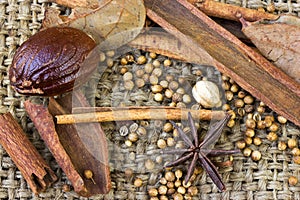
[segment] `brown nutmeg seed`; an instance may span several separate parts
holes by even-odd
[[[74,28],[66,27],[52,27],[39,32],[32,36],[18,48],[14,56],[9,72],[10,83],[18,93],[31,95],[48,96],[53,96],[68,92],[79,85],[88,80],[90,74],[96,69],[98,60],[95,53],[93,50],[96,46],[95,41],[82,31]]]

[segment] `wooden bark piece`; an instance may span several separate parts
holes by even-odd
[[[34,193],[37,194],[46,190],[51,184],[57,180],[57,178],[55,174],[48,165],[43,159],[36,149],[26,136],[22,129],[18,123],[9,112],[5,114],[0,116],[0,143],[4,148],[12,159],[20,171]]]
[[[186,1],[182,0],[167,0],[161,1],[145,0],[145,5],[147,9],[147,15],[153,20],[169,32],[173,34],[177,37],[184,43],[197,52],[199,48],[206,50],[213,58],[213,65],[220,71],[228,75],[236,81],[240,86],[265,103],[272,109],[279,114],[285,117],[297,125],[300,125],[300,85],[294,80],[269,62],[259,54],[248,47],[235,37],[206,16],[206,15]]]
[[[87,197],[97,194],[107,193],[110,188],[109,170],[107,160],[102,162],[94,158],[92,154],[85,149],[85,145],[83,145],[78,135],[75,127],[71,125],[63,126],[55,126],[52,116],[47,108],[42,105],[38,105],[27,101],[25,103],[25,107],[40,134],[60,166],[67,176],[75,190],[79,195]],[[52,99],[49,106],[50,112],[61,113],[66,113],[63,108]],[[92,180],[84,177],[84,170],[91,170],[93,173],[94,184]],[[96,135],[92,137],[96,137],[99,132],[95,133],[93,128],[89,128],[89,133]]]

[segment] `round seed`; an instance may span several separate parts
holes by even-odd
[[[154,100],[160,102],[163,100],[163,95],[160,93],[156,93],[154,96]]]
[[[292,138],[288,140],[288,147],[291,149],[295,148],[297,146],[297,142],[296,139]]]
[[[166,148],[167,145],[165,140],[163,139],[159,139],[157,142],[157,144],[158,148],[162,149]]]
[[[171,171],[167,171],[165,174],[165,179],[168,181],[174,181],[175,179],[175,174]]]
[[[258,137],[254,137],[253,140],[253,144],[254,144],[258,146],[262,144],[262,142],[261,138]]]
[[[173,130],[173,125],[169,122],[168,122],[164,124],[163,129],[164,132],[169,132]]]
[[[145,72],[149,74],[152,73],[152,72],[154,68],[154,67],[151,63],[147,63],[146,65],[145,63],[144,70]]]
[[[246,142],[244,140],[240,140],[236,142],[236,144],[237,148],[242,149],[244,149],[246,146]]]
[[[147,62],[147,58],[146,57],[142,55],[143,56],[139,56],[137,59],[137,64],[141,64],[139,65],[144,64]]]
[[[123,76],[123,78],[124,82],[129,81],[133,79],[133,74],[130,72],[126,72]]]
[[[251,156],[252,160],[257,161],[259,161],[261,158],[261,153],[259,151],[255,150],[251,153]]]
[[[135,178],[134,185],[134,186],[139,187],[141,187],[143,184],[143,182],[141,178],[137,178],[136,180]]]
[[[284,124],[288,121],[287,120],[286,118],[282,116],[278,116],[277,119],[279,123]]]
[[[158,194],[158,190],[155,188],[150,188],[148,191],[149,196],[154,197],[156,197]]]
[[[287,148],[287,144],[283,141],[279,141],[278,144],[278,149],[282,151],[286,149]]]
[[[159,60],[154,60],[152,63],[154,67],[160,67],[160,63],[161,64]]]
[[[289,185],[294,186],[298,183],[298,181],[297,177],[293,176],[290,176],[288,180],[289,184]]]
[[[163,64],[165,65],[163,66],[169,67],[172,63],[172,61],[168,59],[166,59],[167,60],[164,60]]]
[[[278,139],[278,135],[274,132],[269,132],[267,136],[267,139],[271,141],[276,141]]]
[[[167,190],[168,190],[167,186],[163,185],[161,185],[160,187],[159,185],[158,192],[159,194],[163,195],[167,194]]]
[[[247,157],[249,157],[251,155],[252,151],[250,148],[246,147],[243,152],[243,155]]]

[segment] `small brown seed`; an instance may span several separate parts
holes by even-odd
[[[173,90],[174,91],[178,89],[179,85],[180,84],[176,81],[171,81],[169,84],[169,89]]]
[[[167,196],[165,195],[160,195],[159,200],[169,200]]]
[[[176,189],[174,188],[169,188],[167,192],[168,195],[171,195],[175,193],[176,191]]]
[[[162,92],[163,88],[161,85],[153,85],[152,87],[151,85],[151,90],[153,93],[157,93]]]
[[[173,130],[173,125],[169,122],[168,122],[164,124],[163,129],[164,132],[169,132]]]
[[[166,185],[168,181],[167,181],[165,177],[163,177],[160,179],[160,183],[164,185]]]
[[[166,89],[165,92],[165,97],[170,99],[170,97],[171,99],[174,93],[172,90],[168,89]]]
[[[225,96],[227,101],[231,101],[233,99],[234,95],[231,91],[225,91]]]
[[[222,110],[227,111],[231,109],[230,105],[228,104],[223,104],[222,109]]]
[[[269,132],[267,136],[267,139],[271,141],[276,141],[278,139],[278,135],[274,132]]]
[[[261,155],[260,151],[254,150],[251,154],[251,156],[252,160],[257,161],[259,161],[261,159]]]
[[[170,188],[174,188],[174,182],[170,182],[170,180],[167,184],[167,186],[170,190]]]
[[[124,88],[129,91],[133,89],[135,85],[133,81],[129,80],[130,81],[125,81],[124,84]]]
[[[133,173],[133,169],[129,168],[126,168],[124,172],[125,176],[129,178],[130,177],[132,177]]]
[[[245,91],[241,90],[240,90],[237,95],[239,97],[237,98],[243,99],[246,95]]]
[[[238,85],[234,83],[234,84],[231,85],[230,90],[231,92],[235,93],[239,91],[239,86]]]
[[[258,106],[256,110],[258,111],[256,112],[263,113],[265,112],[265,107],[261,106]]]
[[[182,194],[178,193],[176,193],[173,195],[173,199],[176,200],[183,200],[184,199]]]
[[[177,180],[174,182],[174,186],[177,187],[181,186],[181,180],[177,179],[179,180]]]
[[[191,103],[192,100],[190,95],[186,94],[184,94],[182,98],[183,103],[187,104]]]
[[[222,88],[227,91],[228,90],[230,89],[231,85],[229,82],[226,81],[222,83]]]
[[[257,121],[257,126],[255,126],[259,129],[265,129],[266,125],[265,127],[265,122],[266,121],[261,120]]]
[[[227,124],[228,127],[231,128],[235,125],[235,120],[231,119],[230,119]]]
[[[127,147],[131,147],[132,145],[132,141],[128,140],[127,141],[126,139],[125,144]]]
[[[128,62],[126,58],[121,58],[120,63],[122,65],[127,65],[128,63]]]
[[[70,192],[71,190],[71,186],[68,184],[63,184],[62,186],[62,190],[65,192]]]
[[[158,77],[154,75],[151,75],[149,78],[149,80],[150,84],[155,85],[159,84],[158,83]]]
[[[154,68],[152,72],[152,76],[153,75],[157,77],[160,77],[161,76],[163,72],[161,68]]]
[[[289,184],[289,185],[294,186],[298,183],[298,181],[297,177],[293,176],[290,176],[288,180]]]
[[[145,82],[144,79],[140,78],[137,78],[135,81],[135,85],[139,88],[141,88],[145,86]]]

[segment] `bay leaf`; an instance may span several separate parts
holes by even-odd
[[[73,9],[71,14],[68,18],[63,18],[53,11],[49,11],[44,20],[43,27],[44,28],[56,26],[66,26],[76,28],[82,30],[93,37],[102,50],[115,49],[132,40],[140,33],[144,25],[146,16],[146,11],[144,5],[143,0],[101,0],[99,3],[99,7],[95,9],[83,8],[78,7]]]
[[[300,18],[292,16],[282,16],[275,20],[264,20],[256,22],[251,23],[241,19],[243,26],[242,30],[244,34],[248,37],[264,56],[270,60],[278,67],[290,76],[300,83]]]
[[[128,43],[129,46],[140,49],[146,51],[152,52],[163,55],[168,57],[186,62],[198,64],[209,65],[213,64],[212,57],[204,50],[199,49],[197,52],[193,51],[191,48],[183,43],[174,36],[168,32],[164,32],[158,28],[153,28],[150,30],[138,35],[135,39]]]

